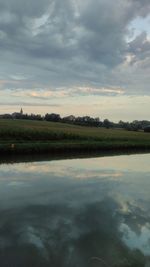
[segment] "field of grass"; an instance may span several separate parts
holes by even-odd
[[[86,127],[67,124],[42,121],[14,120],[4,120],[0,119],[0,152],[11,153],[51,152],[60,151],[73,151],[77,150],[81,151],[100,150],[109,150],[142,149],[150,149],[150,134],[142,132],[136,132],[128,131],[120,129],[110,129],[90,127]]]

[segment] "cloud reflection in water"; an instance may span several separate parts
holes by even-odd
[[[150,221],[149,211],[150,203],[149,191],[150,185],[149,174],[141,169],[141,172],[131,171],[121,168],[112,168],[112,164],[109,166],[110,158],[100,159],[97,159],[97,166],[95,169],[95,159],[90,159],[91,166],[86,166],[87,160],[80,160],[80,167],[77,160],[23,164],[5,165],[1,165],[0,176],[0,261],[3,267],[8,266],[37,266],[87,267],[104,266],[104,261],[108,266],[121,267],[144,267],[149,265],[150,237],[150,233],[149,229]],[[112,157],[112,161],[114,160],[123,161],[122,166],[127,157],[116,158]],[[100,163],[104,161],[108,163],[107,168]],[[145,155],[146,159],[150,157],[150,155]],[[96,258],[102,259],[101,263]],[[140,154],[138,159],[139,165]]]

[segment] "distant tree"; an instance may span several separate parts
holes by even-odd
[[[74,123],[78,125],[89,126],[97,127],[101,125],[100,119],[97,117],[98,118],[93,118],[89,116],[82,116],[84,117],[79,117],[75,118],[75,119]]]
[[[121,119],[118,123],[118,127],[120,128],[124,128],[125,124],[125,121],[124,123]]]
[[[108,129],[112,127],[113,127],[113,123],[108,120],[109,119],[104,119],[103,124],[104,127]]]
[[[67,116],[62,118],[62,122],[67,123],[73,124],[75,122],[76,118],[75,116],[71,115]]]
[[[10,114],[4,114],[0,116],[2,117],[0,118],[7,119],[12,119],[12,115]]]
[[[60,115],[58,114],[53,113],[49,114],[47,113],[45,116],[45,120],[48,121],[59,122],[61,119]]]
[[[142,127],[142,129],[143,129],[148,126],[150,126],[150,121],[144,120],[142,121],[140,121],[140,123]]]

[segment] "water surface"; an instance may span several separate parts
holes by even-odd
[[[129,267],[146,267],[150,266],[150,154],[139,155],[104,157],[89,159],[62,160],[46,162],[7,164],[0,165],[0,266],[27,267],[94,267],[98,266]]]

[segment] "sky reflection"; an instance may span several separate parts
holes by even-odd
[[[9,266],[12,261],[15,265],[13,266],[63,266],[67,267],[86,266],[104,266],[104,263],[98,261],[97,258],[101,259],[109,266],[127,267],[125,266],[140,267],[149,266],[150,246],[150,200],[149,191],[150,187],[149,170],[149,166],[150,154],[145,155],[123,156],[90,159],[68,160],[8,165],[4,164],[0,166],[0,260],[4,267]]]

